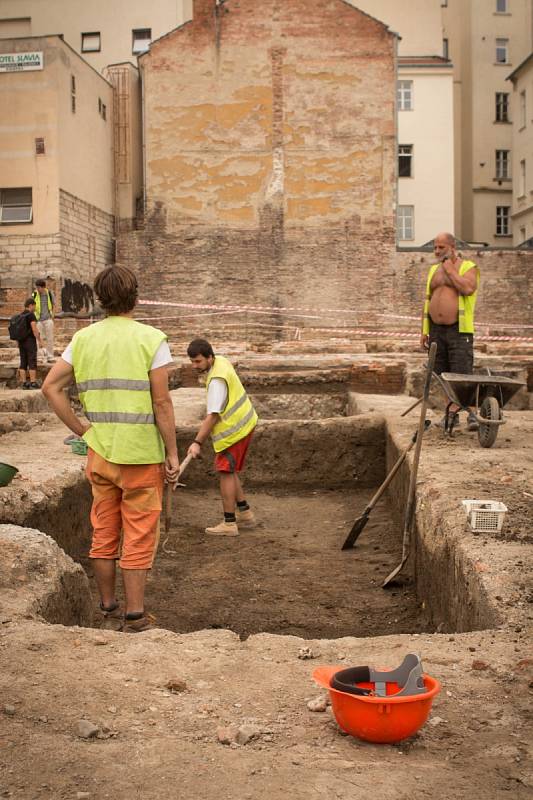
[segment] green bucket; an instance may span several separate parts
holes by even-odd
[[[4,463],[0,463],[0,487],[4,487],[9,485],[12,480],[19,470],[15,467]]]
[[[88,450],[88,446],[84,439],[75,439],[70,442],[71,450],[73,454],[84,456],[87,455]]]

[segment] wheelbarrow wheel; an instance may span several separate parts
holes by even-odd
[[[480,408],[480,417],[490,420],[501,420],[501,410],[497,398],[491,396],[485,398]],[[497,437],[499,426],[490,424],[486,425],[479,423],[478,436],[481,447],[490,448],[494,443]]]

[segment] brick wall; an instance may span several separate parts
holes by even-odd
[[[384,262],[388,272],[394,255],[393,198],[395,155],[394,128],[395,65],[394,38],[383,25],[340,0],[324,3],[242,0],[217,6],[214,0],[195,2],[195,20],[155,43],[141,62],[145,82],[147,177],[147,204],[144,229],[119,236],[118,261],[140,271],[144,296],[199,299],[209,302],[261,302],[270,306],[311,304],[328,299],[334,305],[359,292],[362,276],[371,268],[378,292],[383,283],[377,268]],[[264,324],[282,319],[274,313]]]
[[[99,271],[114,261],[114,217],[68,193],[60,189],[60,220],[61,266],[62,277],[90,284]]]

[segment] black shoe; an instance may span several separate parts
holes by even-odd
[[[31,382],[28,388],[33,389],[40,389],[40,384],[37,382]]]
[[[24,383],[23,381],[22,388],[23,390],[27,390],[31,388],[31,384],[30,381],[25,381]]]

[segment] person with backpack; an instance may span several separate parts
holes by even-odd
[[[35,314],[38,324],[39,332],[46,342],[47,361],[50,363],[55,362],[54,351],[54,299],[52,293],[47,287],[47,283],[45,279],[39,279],[35,281],[35,289],[32,294],[35,302]]]
[[[9,325],[10,338],[18,342],[20,359],[19,376],[23,390],[40,388],[37,379],[37,348],[42,346],[35,313],[35,299],[31,297],[25,301],[23,312],[11,318]]]

